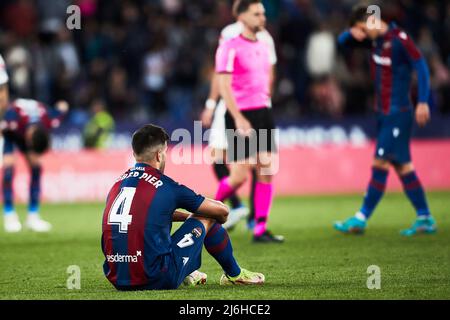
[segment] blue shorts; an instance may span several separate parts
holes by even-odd
[[[386,116],[381,114],[378,119],[377,128],[378,133],[375,154],[375,158],[386,160],[394,164],[405,164],[411,162],[410,143],[412,129],[414,117],[412,111],[402,112]]]
[[[24,139],[21,139],[14,136],[5,134],[4,137],[3,151],[3,155],[7,155],[15,153],[14,152],[16,146],[20,152],[24,154],[28,152]]]
[[[176,232],[171,236],[172,244],[172,253],[160,257],[160,264],[161,268],[157,275],[153,275],[153,279],[150,284],[139,286],[116,286],[117,289],[126,291],[133,290],[164,290],[177,289],[188,275],[194,271],[200,268],[201,262],[201,255],[206,234],[205,228],[199,220],[191,218],[184,222]]]

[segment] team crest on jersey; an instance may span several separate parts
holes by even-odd
[[[391,41],[387,41],[389,42],[385,42],[383,45],[384,50],[385,49],[389,49],[392,45]]]
[[[194,234],[196,238],[199,238],[202,234],[202,229],[199,227],[197,227],[192,230],[192,234]]]

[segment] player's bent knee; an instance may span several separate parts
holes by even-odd
[[[405,163],[407,164],[403,164],[395,165],[395,169],[398,175],[405,175],[413,171],[414,171],[414,167],[412,163]]]
[[[390,162],[386,160],[378,158],[376,158],[373,163],[373,167],[380,169],[389,170],[390,164]]]
[[[212,219],[204,217],[194,215],[189,218],[194,219],[195,219],[201,222],[205,228],[206,232],[213,226],[216,221]]]

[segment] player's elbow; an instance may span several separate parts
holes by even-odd
[[[216,215],[218,218],[217,220],[223,223],[227,221],[229,213],[229,209],[228,206],[227,206],[221,202],[217,201],[217,206],[215,212],[216,210]]]
[[[227,219],[229,214],[229,210],[228,206],[221,202],[218,202],[218,214],[226,219]]]

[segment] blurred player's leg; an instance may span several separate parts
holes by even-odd
[[[42,170],[40,165],[35,165],[31,167],[31,177],[30,186],[29,205],[28,210],[29,214],[37,214],[39,211],[40,186],[41,176],[41,172]]]
[[[222,162],[223,163],[219,163],[215,162],[213,165],[215,174],[218,181],[220,181],[224,178],[228,176],[229,176],[230,172],[226,164]],[[229,198],[231,205],[232,209],[235,209],[242,206],[242,204],[241,200],[236,194],[232,194]],[[221,151],[224,152],[226,151]]]
[[[387,182],[389,171],[389,164],[387,161],[380,159],[375,159],[372,169],[372,175],[360,210],[352,217],[343,222],[336,222],[334,225],[335,229],[344,233],[363,233],[365,229],[367,222],[384,194]]]
[[[226,161],[226,153],[228,146],[227,138],[225,132],[225,117],[226,107],[222,99],[216,107],[214,114],[214,119],[212,123],[209,143],[209,147],[213,149],[214,154],[213,155],[215,163],[214,164],[214,171],[219,182],[230,174]],[[224,224],[224,228],[231,231],[241,219],[248,215],[248,209],[242,203],[241,199],[233,192],[228,198],[231,204],[231,210],[229,214],[228,221]]]
[[[250,164],[234,163],[230,164],[231,169],[230,176],[224,178],[220,181],[219,186],[215,199],[220,201],[224,201],[234,194],[236,191],[246,180],[248,172],[251,166]],[[228,229],[234,227],[241,219],[245,218],[248,214],[247,208],[239,208],[231,212],[226,223],[224,224],[224,228]]]
[[[30,194],[28,210],[28,215],[26,223],[27,228],[33,231],[40,232],[47,232],[51,230],[51,224],[46,221],[42,220],[39,214],[39,206],[41,179],[41,173],[42,173],[40,156],[36,155],[30,152],[27,156],[28,163],[31,169]]]
[[[13,154],[14,148],[13,144],[6,136],[4,140],[3,171],[2,185],[3,189],[4,215],[4,226],[5,232],[18,232],[22,230],[22,226],[16,213],[14,208],[13,189],[14,167],[15,158]]]
[[[257,177],[257,181],[255,185],[255,204],[254,202],[255,210],[255,226],[253,232],[254,236],[253,237],[254,242],[273,242],[280,243],[284,241],[284,237],[278,235],[274,235],[269,231],[267,229],[267,223],[273,199],[272,173],[269,171],[272,166],[272,154],[268,152],[261,152],[258,156]]]
[[[247,220],[247,227],[249,230],[253,230],[255,225],[255,191],[257,179],[257,174],[256,169],[252,169],[251,174],[252,178],[251,183],[251,187],[249,203],[250,205],[250,211]]]
[[[409,236],[419,233],[423,233],[428,234],[436,232],[436,225],[434,220],[431,215],[427,202],[424,190],[420,181],[411,163],[396,167],[396,170],[402,183],[404,191],[410,201],[416,210],[417,218],[412,227],[401,232],[402,235]]]

